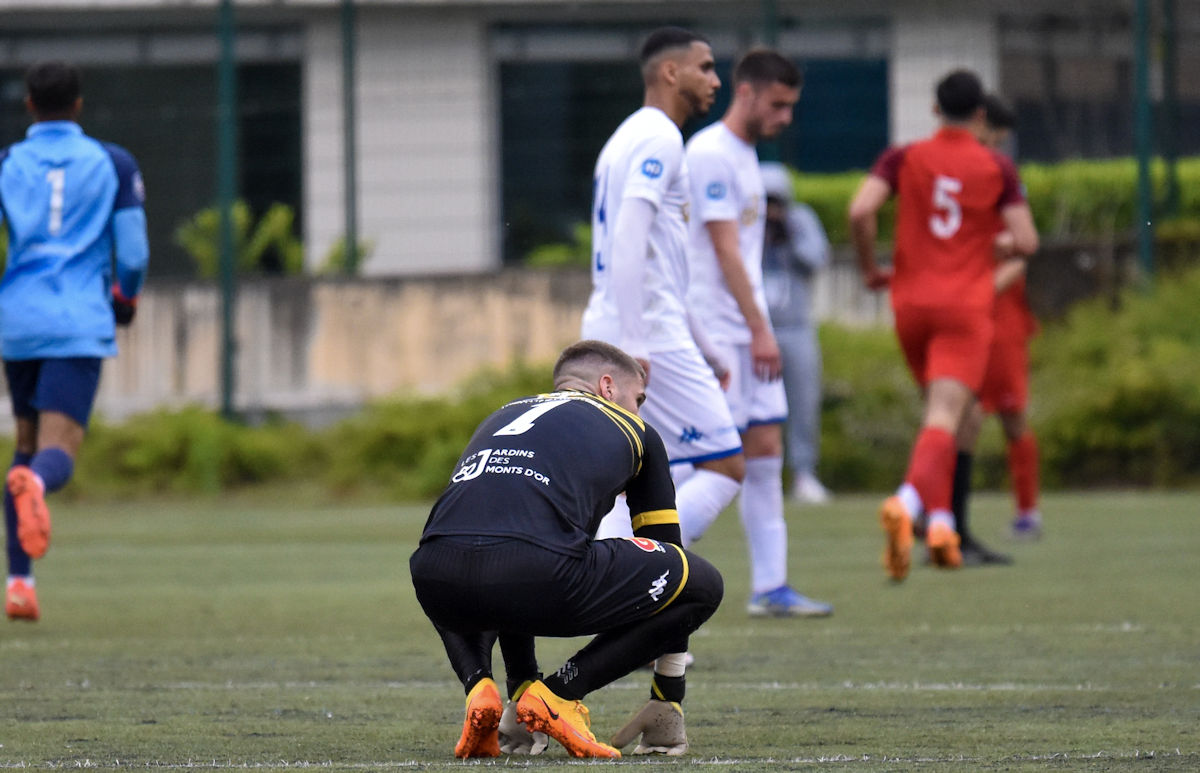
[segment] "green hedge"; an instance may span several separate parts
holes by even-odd
[[[1069,161],[1050,165],[1026,164],[1019,168],[1040,235],[1047,240],[1128,239],[1134,234],[1136,203],[1136,163],[1128,159]],[[850,240],[846,215],[849,203],[864,178],[865,171],[855,171],[829,174],[792,173],[795,197],[811,206],[820,218],[833,244],[848,244]],[[1179,211],[1168,220],[1160,219],[1157,235],[1161,244],[1182,240],[1194,244],[1200,240],[1200,158],[1181,159],[1177,166],[1180,191]],[[572,234],[572,242],[543,245],[525,257],[529,265],[586,266],[590,259],[590,234],[587,225],[579,223]],[[1152,168],[1152,178],[1158,202],[1166,199],[1165,165],[1157,162]],[[889,203],[880,219],[880,240],[890,241],[893,230],[893,205]]]
[[[197,408],[147,414],[116,426],[98,419],[90,430],[68,495],[106,498],[205,495],[272,484],[331,498],[427,499],[437,495],[478,422],[504,401],[549,388],[549,364],[519,365],[504,373],[484,372],[451,394],[435,398],[399,397],[369,406],[357,415],[320,432],[279,420],[253,427],[227,423],[211,412]],[[1200,484],[1200,325],[1195,324],[1200,287],[1200,269],[1163,274],[1148,288],[1126,290],[1115,311],[1108,299],[1079,303],[1063,321],[1046,326],[1034,343],[1031,420],[1039,440],[1044,484],[1048,487],[1144,485],[1157,487]],[[835,491],[888,490],[902,478],[920,416],[920,399],[903,363],[890,329],[851,329],[828,324],[821,329],[825,375],[820,474]],[[977,483],[982,486],[1008,486],[1005,454],[997,423],[990,420],[976,458]]]

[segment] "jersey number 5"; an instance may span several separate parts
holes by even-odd
[[[930,216],[929,225],[932,232],[936,237],[943,239],[949,239],[958,231],[962,223],[962,210],[959,201],[954,197],[961,193],[963,185],[961,180],[951,177],[939,175],[935,178],[932,203],[935,213]]]

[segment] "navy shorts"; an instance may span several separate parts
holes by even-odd
[[[87,426],[99,383],[102,363],[102,358],[79,357],[75,358],[51,358],[27,360],[5,360],[4,364],[14,416],[21,419],[35,419],[40,412],[54,411],[65,414],[83,426]]]

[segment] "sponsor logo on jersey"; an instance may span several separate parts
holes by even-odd
[[[645,552],[652,553],[656,552],[665,553],[663,546],[656,541],[651,539],[640,537],[627,537],[626,539]]]
[[[706,189],[706,195],[709,200],[719,200],[725,198],[727,192],[727,188],[725,184],[719,181],[716,181],[709,184]]]
[[[646,160],[642,163],[641,170],[643,175],[650,179],[657,179],[663,174],[664,168],[662,162],[657,159],[651,158]]]
[[[648,593],[652,600],[657,602],[661,597],[665,591],[668,583],[668,577],[671,570],[667,570],[659,577],[652,582]]]
[[[484,449],[469,456],[463,460],[458,469],[451,478],[452,482],[458,483],[473,479],[481,475],[487,465],[492,452],[492,449]]]
[[[694,443],[704,438],[704,433],[694,426],[690,426],[684,428],[680,435],[679,440],[682,443]]]

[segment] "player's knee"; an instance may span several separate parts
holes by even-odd
[[[713,614],[719,606],[723,598],[724,590],[723,578],[717,569],[708,561],[694,554],[688,553],[689,572],[687,581],[680,600],[693,606],[697,618],[694,622],[693,630],[697,628]]]

